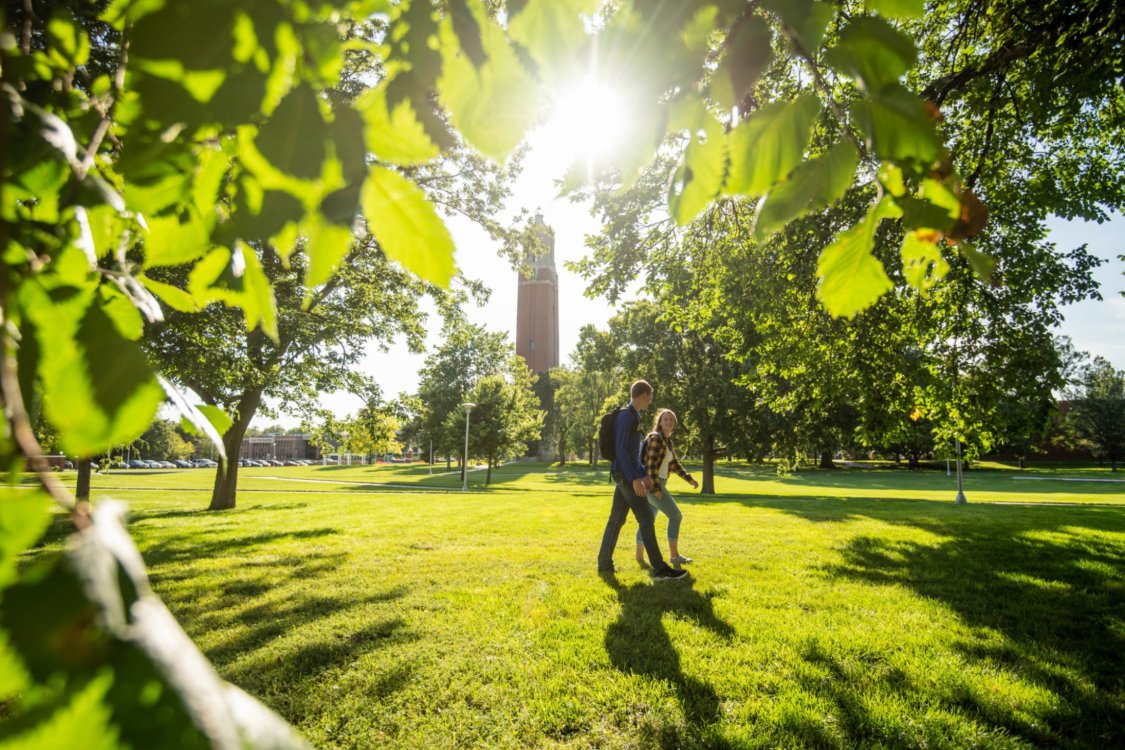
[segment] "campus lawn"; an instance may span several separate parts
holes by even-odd
[[[518,464],[496,470],[492,487],[483,490],[483,472],[469,473],[474,492],[461,494],[459,475],[406,466],[243,469],[238,509],[207,513],[211,471],[123,473],[94,477],[94,498],[121,496],[132,508],[131,530],[150,568],[154,586],[223,676],[264,700],[324,748],[1010,747],[1121,747],[1125,741],[1125,484],[1019,480],[1015,471],[971,471],[965,479],[969,505],[955,506],[953,481],[940,472],[847,469],[777,478],[767,467],[720,466],[716,497],[698,496],[674,479],[685,515],[681,551],[696,558],[690,581],[653,584],[632,559],[634,522],[626,524],[617,552],[617,578],[598,577],[594,558],[610,500],[605,472]],[[38,553],[60,546],[60,523]]]

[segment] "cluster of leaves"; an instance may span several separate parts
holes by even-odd
[[[850,15],[839,5],[815,0],[679,4],[673,11],[660,2],[636,2],[611,18],[599,36],[599,67],[628,79],[631,65],[649,70],[642,98],[652,112],[619,161],[614,184],[631,189],[641,171],[663,147],[671,177],[659,176],[667,188],[667,211],[676,224],[685,226],[716,200],[725,197],[755,197],[754,236],[764,240],[794,218],[832,206],[857,182],[875,187],[866,211],[851,224],[839,228],[821,252],[817,266],[818,298],[834,316],[854,316],[893,287],[882,262],[872,253],[877,232],[884,219],[900,219],[906,231],[899,250],[909,283],[926,290],[949,270],[939,243],[956,243],[961,253],[985,276],[990,261],[965,242],[982,229],[988,212],[956,173],[936,127],[942,116],[935,105],[907,89],[903,82],[918,59],[915,41],[891,22],[922,17],[922,0],[867,0],[862,14]],[[798,69],[812,80],[808,87],[777,86],[779,73]],[[600,178],[575,167],[569,178],[569,188]],[[842,79],[855,82],[844,94],[833,82]]]

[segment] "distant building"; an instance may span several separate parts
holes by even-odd
[[[523,357],[532,371],[537,374],[544,373],[560,364],[559,346],[558,277],[555,266],[553,230],[544,223],[540,213],[533,219],[532,228],[538,235],[545,252],[537,255],[527,253],[523,261],[529,273],[521,273],[518,282],[516,329],[516,353]]]
[[[321,456],[319,449],[309,441],[309,435],[256,435],[243,438],[240,451],[240,458],[251,460],[319,460]]]

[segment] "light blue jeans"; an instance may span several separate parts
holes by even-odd
[[[667,539],[677,542],[682,518],[682,513],[677,504],[674,497],[667,488],[665,479],[661,498],[656,497],[651,491],[646,496],[655,521],[658,511],[662,511],[668,518],[668,524]],[[637,545],[643,543],[638,529],[636,540]]]

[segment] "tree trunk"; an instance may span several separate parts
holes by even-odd
[[[835,468],[831,451],[822,451],[820,454],[819,468],[824,469],[831,469]]]
[[[707,433],[702,436],[702,443],[703,447],[702,454],[703,464],[702,473],[701,494],[711,495],[715,495],[714,484],[714,464],[715,460],[714,441],[714,435]]]
[[[589,452],[591,468],[596,471],[597,467],[599,454],[598,453],[598,446],[595,440],[591,438],[589,445]]]
[[[90,485],[91,479],[90,458],[78,457],[76,460],[77,464],[76,501],[88,501],[90,496]]]
[[[911,453],[909,457],[908,469],[912,470],[920,468],[920,462],[919,455],[915,453]]]
[[[1023,469],[1025,468],[1024,462],[1024,458],[1022,456],[1018,457],[1018,468],[1022,470]]]
[[[494,463],[494,457],[490,454],[487,461],[488,465],[486,479],[486,486],[490,485],[492,476],[492,471]]]
[[[220,459],[217,471],[209,510],[231,509],[236,508],[238,463],[243,437],[260,403],[261,390],[245,391],[239,402],[235,419],[231,426],[223,436],[223,442],[226,454],[226,462]]]
[[[447,453],[446,459],[447,465],[446,470],[447,468],[447,471],[451,470],[452,465],[452,461],[451,456]]]

